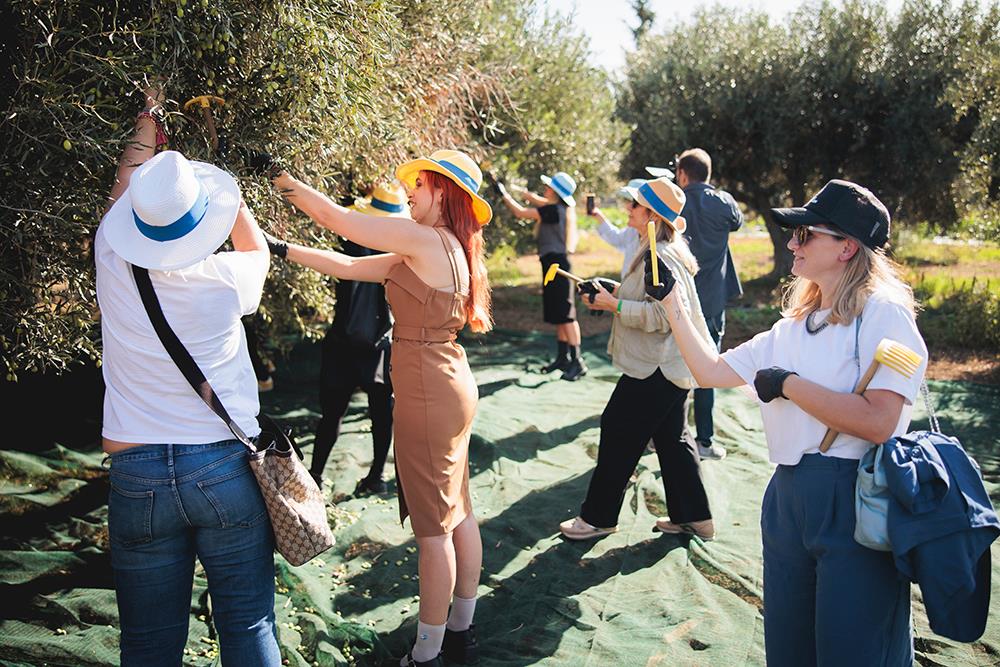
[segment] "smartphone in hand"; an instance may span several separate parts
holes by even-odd
[[[592,193],[588,193],[586,196],[586,213],[592,216],[596,207],[596,196]]]

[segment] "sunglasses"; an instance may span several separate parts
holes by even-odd
[[[792,235],[799,246],[804,246],[812,237],[814,233],[824,234],[832,237],[837,240],[843,240],[845,237],[841,234],[825,228],[809,225],[805,225],[794,228]]]

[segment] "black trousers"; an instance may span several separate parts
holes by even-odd
[[[598,458],[580,514],[585,521],[595,526],[604,528],[616,526],[628,483],[651,437],[654,443],[663,481],[667,508],[672,521],[676,523],[697,521],[711,518],[708,501],[700,473],[700,457],[694,446],[686,442],[682,435],[685,422],[684,405],[688,392],[665,379],[658,368],[651,376],[641,380],[624,375],[620,378],[602,415]]]
[[[310,470],[314,475],[321,476],[330,453],[339,437],[341,425],[353,394],[359,388],[367,394],[370,419],[372,423],[373,459],[368,476],[372,478],[381,478],[391,443],[392,433],[393,391],[388,372],[384,373],[385,383],[374,383],[374,372],[379,352],[363,350],[324,341],[320,387],[320,400],[322,416],[317,426]]]

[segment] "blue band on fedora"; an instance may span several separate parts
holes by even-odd
[[[404,211],[404,206],[401,204],[393,204],[373,197],[370,202],[371,207],[387,212],[398,213]]]
[[[200,185],[199,193],[193,206],[186,213],[169,225],[163,226],[155,226],[145,223],[139,216],[133,207],[132,211],[135,223],[140,232],[149,239],[160,242],[172,241],[182,237],[194,229],[201,221],[207,212],[209,204],[209,199],[204,187]]]
[[[638,188],[638,193],[642,195],[652,210],[671,223],[679,216],[679,212],[676,212],[669,208],[659,197],[647,182],[642,185]]]
[[[435,161],[455,176],[463,183],[472,189],[476,194],[481,186],[470,175],[455,165],[445,160]]]
[[[564,198],[572,196],[572,191],[570,191],[566,185],[562,183],[556,178],[551,178],[550,181],[551,185],[556,191],[559,196]]]

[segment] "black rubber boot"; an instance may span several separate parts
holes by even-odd
[[[442,654],[449,664],[474,665],[479,663],[479,647],[474,624],[464,631],[452,631],[446,628],[442,648]]]

